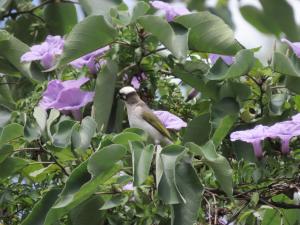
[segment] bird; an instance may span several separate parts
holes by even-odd
[[[152,140],[155,145],[167,145],[172,144],[171,136],[169,132],[162,123],[159,119],[147,105],[139,96],[134,88],[130,86],[125,86],[119,90],[119,94],[121,99],[125,101],[127,111],[128,119],[130,127],[139,128],[145,131]]]

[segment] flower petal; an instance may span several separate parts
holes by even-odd
[[[171,113],[167,111],[154,111],[154,113],[160,120],[167,129],[180,130],[182,128],[187,126],[187,123],[182,120],[182,119]]]
[[[291,42],[288,40],[283,38],[282,40],[281,38],[281,41],[286,43],[291,47],[293,51],[299,59],[300,57],[300,42]]]

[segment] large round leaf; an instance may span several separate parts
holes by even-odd
[[[64,65],[84,55],[107,45],[113,41],[117,34],[116,30],[107,23],[103,16],[89,16],[75,26],[68,36],[65,42],[64,50],[63,54],[60,59],[59,65]]]
[[[189,49],[204,52],[215,53],[227,55],[235,55],[243,47],[234,39],[234,34],[230,27],[226,24],[218,17],[208,12],[201,12],[197,13],[194,13],[177,17],[174,21],[181,24],[187,28],[190,28],[189,37]]]
[[[173,53],[176,58],[182,59],[186,57],[188,48],[188,30],[184,27],[178,24],[174,23],[173,22],[172,26],[165,20],[157,16],[149,15],[148,16],[144,16],[139,19],[138,20],[138,21],[145,30],[151,33],[161,42]]]

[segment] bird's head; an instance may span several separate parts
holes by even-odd
[[[133,104],[137,103],[140,99],[136,91],[133,87],[129,86],[124,86],[126,87],[121,88],[119,92],[120,98],[124,100],[125,102],[129,104]]]

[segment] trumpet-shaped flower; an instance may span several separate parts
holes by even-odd
[[[257,158],[261,158],[263,155],[262,147],[261,142],[263,140],[267,137],[269,137],[268,128],[267,126],[258,125],[252,129],[240,131],[238,131],[231,133],[230,137],[231,141],[235,141],[240,140],[252,144],[254,151],[255,154]]]
[[[85,66],[87,66],[89,70],[90,73],[95,74],[96,74],[102,65],[105,64],[106,61],[102,59],[99,60],[98,58],[102,56],[105,52],[109,50],[109,46],[105,46],[105,47],[99,49],[83,56],[71,62],[70,65],[75,68],[80,69]]]
[[[52,108],[56,109],[65,113],[71,112],[75,118],[75,119],[80,120],[81,118],[81,114],[80,109],[90,102],[93,102],[94,92],[89,92],[83,91],[79,88],[89,80],[88,78],[81,78],[77,80],[59,81],[61,80],[53,80],[49,82],[46,90],[43,94],[43,97],[38,105],[46,110]]]
[[[234,57],[232,56],[225,55],[213,54],[209,54],[209,58],[210,58],[212,64],[215,64],[218,59],[220,58],[228,65],[230,65],[234,63]]]
[[[289,145],[290,139],[296,136],[299,136],[300,134],[300,123],[297,123],[293,121],[283,121],[285,122],[280,122],[273,125],[274,126],[269,127],[268,132],[269,133],[268,137],[275,138],[280,138],[281,142],[281,151],[283,154],[287,154],[290,152]]]
[[[62,54],[64,45],[64,39],[60,36],[54,36],[48,35],[46,38],[45,42],[41,43],[42,44],[32,46],[29,51],[22,55],[21,58],[21,62],[28,62],[35,61],[39,60],[44,69],[48,69],[52,67],[55,63],[55,61],[56,57]]]
[[[187,123],[183,121],[183,120],[171,113],[167,111],[154,111],[154,113],[160,120],[164,126],[168,129],[176,130],[180,130],[182,128],[187,126]]]
[[[171,5],[171,4],[160,1],[151,1],[150,3],[154,8],[159,9],[165,12],[166,18],[168,22],[173,21],[176,16],[185,15],[190,13],[190,11],[185,7],[181,6]]]
[[[300,58],[300,42],[291,42],[288,40],[283,38],[282,40],[281,38],[281,41],[286,43],[290,46],[297,57]]]

